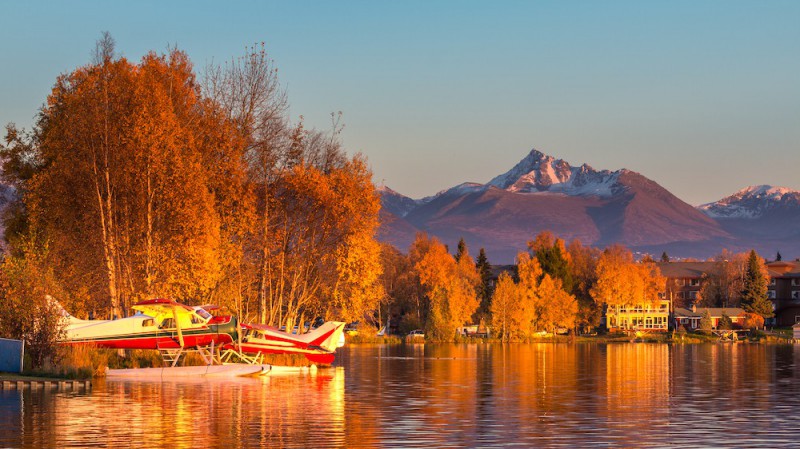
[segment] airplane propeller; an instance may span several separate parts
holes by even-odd
[[[176,305],[172,307],[173,313],[173,317],[177,331],[179,340],[179,342],[181,349],[183,349],[185,345],[180,322],[178,316],[178,306]]]

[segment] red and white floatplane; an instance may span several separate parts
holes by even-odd
[[[99,347],[121,349],[159,349],[171,376],[194,375],[238,375],[264,373],[269,371],[269,365],[264,365],[264,354],[301,354],[313,363],[328,364],[333,363],[336,348],[343,346],[343,322],[328,322],[308,333],[299,335],[286,333],[269,326],[253,324],[239,324],[235,316],[214,316],[207,310],[214,310],[217,306],[189,306],[167,299],[154,299],[137,303],[131,307],[138,313],[129,317],[111,320],[80,320],[63,311],[66,322],[64,344],[91,344]],[[207,367],[176,367],[181,355],[189,351],[196,351],[207,363]],[[108,375],[147,375],[146,369],[130,370],[109,370]],[[161,368],[154,368],[163,376],[166,372]],[[236,360],[243,363],[229,363]]]
[[[344,345],[344,329],[345,323],[331,321],[323,324],[319,327],[304,334],[290,334],[268,325],[252,324],[241,324],[241,340],[224,347],[233,350],[252,358],[263,360],[263,354],[299,354],[304,356],[311,362],[321,364],[330,364],[334,361],[336,349]]]

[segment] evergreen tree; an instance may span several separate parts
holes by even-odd
[[[462,236],[459,241],[457,247],[457,251],[454,257],[456,262],[459,262],[461,258],[465,253],[467,250],[466,244]]]
[[[488,314],[490,308],[490,304],[493,292],[490,284],[492,275],[491,266],[488,261],[484,248],[480,248],[479,254],[476,263],[476,268],[478,271],[480,278],[480,284],[478,288],[478,295],[480,302],[479,314]]]
[[[733,326],[732,319],[724,312],[723,312],[718,324],[717,328],[721,330],[728,330],[732,329],[732,324]]]
[[[764,318],[769,318],[774,316],[772,304],[767,295],[767,281],[766,277],[761,259],[754,250],[751,250],[748,259],[744,283],[744,288],[741,294],[743,308],[748,312],[756,314]]]
[[[782,259],[781,253],[778,250],[776,257],[776,261],[781,261]]]
[[[707,308],[703,313],[700,322],[700,329],[704,331],[708,331],[712,330],[713,324],[713,323],[709,312]]]
[[[569,257],[563,240],[555,238],[551,233],[545,231],[537,235],[536,239],[528,243],[530,249],[542,268],[543,274],[547,274],[554,278],[560,279],[564,290],[569,293],[573,292],[575,282],[570,267]]]
[[[670,262],[670,258],[667,253],[668,252],[664,251],[661,256],[661,262]]]

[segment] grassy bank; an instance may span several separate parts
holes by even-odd
[[[503,340],[496,338],[458,337],[450,341],[416,338],[412,339],[396,336],[374,337],[348,337],[348,343],[355,344],[361,343],[382,344],[421,343],[527,343],[627,343],[633,342],[643,343],[693,344],[700,343],[716,343],[720,341],[720,337],[712,333],[696,332],[666,332],[662,333],[639,333],[635,334],[613,333],[588,336],[554,335],[521,339]],[[784,332],[774,332],[766,333],[759,331],[752,331],[749,335],[741,336],[738,341],[742,343],[755,343],[759,342],[778,343],[791,343],[791,337]]]

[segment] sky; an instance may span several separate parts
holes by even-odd
[[[87,63],[101,33],[108,30],[117,42],[117,52],[135,61],[151,50],[161,52],[174,45],[187,52],[200,73],[205,65],[243,55],[247,46],[264,42],[288,94],[293,120],[303,115],[307,125],[329,130],[331,112],[343,112],[343,142],[348,151],[364,153],[372,168],[375,182],[417,199],[467,181],[484,183],[513,166],[533,148],[576,165],[587,163],[596,169],[630,169],[656,181],[692,206],[718,200],[750,185],[767,184],[800,189],[800,1],[713,0],[675,1],[352,1],[226,1],[46,2],[0,0],[0,121],[30,128],[57,76]]]

